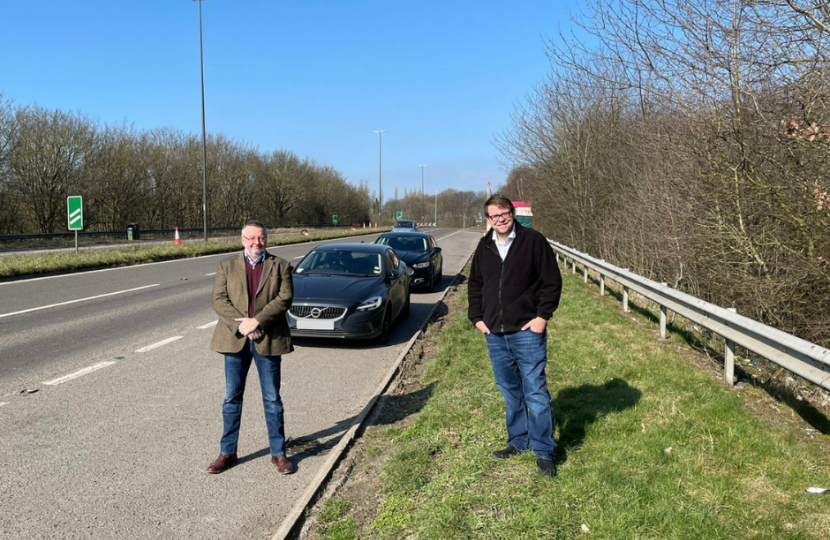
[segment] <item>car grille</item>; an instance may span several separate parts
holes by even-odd
[[[340,317],[345,313],[346,309],[345,307],[333,306],[316,306],[294,305],[290,310],[291,315],[296,318],[336,319]],[[319,314],[317,317],[313,317],[312,310],[319,310]]]

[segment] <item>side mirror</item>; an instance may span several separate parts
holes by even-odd
[[[442,248],[440,247],[435,247],[434,249],[436,253],[440,253],[442,252]]]

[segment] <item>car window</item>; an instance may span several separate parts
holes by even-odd
[[[376,253],[351,251],[347,250],[335,250],[333,251],[312,251],[296,268],[296,273],[309,275],[316,274],[362,276],[379,276],[382,270],[381,255]]]
[[[388,250],[386,253],[387,273],[391,273],[393,269],[398,269],[400,262],[397,256],[394,251]]]
[[[395,226],[395,227],[400,228],[413,228],[414,226],[414,222],[410,221],[398,221]]]
[[[405,251],[414,252],[423,252],[428,251],[427,242],[424,238],[415,236],[416,237],[390,236],[382,236],[378,239],[378,243],[391,246],[396,251],[401,252]]]

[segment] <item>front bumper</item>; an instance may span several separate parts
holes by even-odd
[[[417,269],[410,267],[414,271],[410,277],[411,281],[411,288],[429,288],[431,284],[432,271],[430,267],[425,268],[421,269]]]
[[[363,340],[376,338],[381,334],[383,317],[386,304],[384,303],[377,309],[369,311],[356,311],[356,306],[335,306],[329,303],[309,302],[295,301],[287,317],[291,335],[295,337],[345,339]],[[331,319],[314,319],[310,317],[299,317],[294,314],[306,307],[334,307],[346,309],[342,316]]]

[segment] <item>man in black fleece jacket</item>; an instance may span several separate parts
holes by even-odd
[[[536,454],[538,473],[551,477],[557,475],[553,459],[555,451],[550,403],[545,374],[547,345],[546,325],[559,303],[562,285],[561,275],[552,250],[544,236],[536,231],[523,227],[515,221],[515,208],[507,197],[495,194],[484,203],[485,214],[493,229],[484,235],[475,251],[468,283],[469,308],[468,317],[486,338],[495,380],[506,403],[507,447],[492,454],[501,460],[531,449]]]

